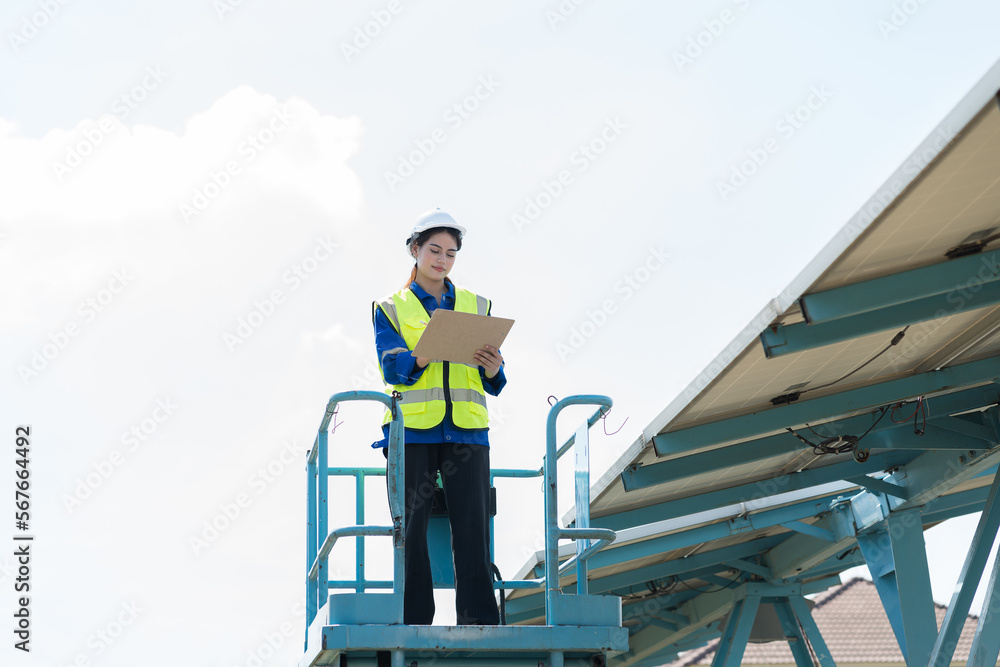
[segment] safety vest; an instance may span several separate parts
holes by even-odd
[[[413,385],[396,385],[386,388],[387,394],[397,390],[402,396],[399,403],[403,414],[405,428],[429,429],[438,425],[443,421],[449,402],[454,426],[465,429],[483,429],[488,427],[488,416],[485,391],[482,384],[479,366],[444,361],[430,363]],[[408,346],[386,351],[382,355],[414,349],[430,318],[420,299],[407,287],[376,303]],[[454,311],[485,315],[489,313],[490,301],[467,290],[456,288]],[[391,422],[391,412],[387,410],[383,424]]]

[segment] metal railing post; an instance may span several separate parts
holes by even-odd
[[[389,431],[389,455],[387,469],[387,482],[389,490],[390,511],[392,515],[394,554],[394,594],[398,596],[398,614],[397,623],[403,624],[405,581],[404,541],[405,529],[404,495],[405,491],[405,457],[403,416],[397,402],[393,401],[393,417]]]
[[[363,536],[356,539],[356,562],[355,575],[357,584],[356,587],[356,592],[363,593],[366,587],[365,584],[364,563],[365,559],[365,540]],[[365,500],[364,496],[365,488],[365,474],[364,470],[359,470],[356,474],[356,525],[365,525]]]
[[[366,535],[393,535],[394,567],[393,593],[398,596],[398,609],[396,623],[403,623],[404,566],[404,507],[403,503],[405,466],[403,416],[395,400],[384,393],[371,391],[348,391],[335,394],[330,398],[313,448],[308,455],[307,542],[307,628],[315,619],[328,600],[330,583],[327,563],[330,551],[339,537],[353,536],[357,538],[355,589],[361,594],[367,586],[364,571],[365,548],[363,542]],[[329,532],[328,489],[330,470],[328,463],[328,433],[331,419],[335,414],[339,402],[373,400],[382,403],[393,412],[389,430],[389,456],[386,469],[392,527],[364,526],[364,470],[356,470],[356,515],[358,526]]]
[[[607,540],[614,539],[614,532],[604,529],[578,529],[566,530],[560,529],[558,519],[557,480],[557,461],[559,453],[556,446],[556,420],[560,411],[570,405],[597,405],[610,408],[613,402],[607,396],[581,395],[564,398],[553,405],[548,415],[546,435],[546,453],[543,465],[544,473],[545,539],[545,612],[547,625],[556,625],[558,620],[555,616],[555,598],[560,591],[559,578],[558,541],[560,537],[594,537]],[[600,410],[588,420],[588,426],[596,422],[602,414]],[[567,442],[563,449],[571,443]]]

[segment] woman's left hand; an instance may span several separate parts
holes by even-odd
[[[503,362],[503,359],[498,349],[488,345],[486,345],[477,350],[474,356],[477,363],[484,368],[486,377],[491,379],[496,376]]]

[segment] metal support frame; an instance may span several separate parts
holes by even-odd
[[[808,639],[819,662],[821,667],[836,667],[831,654],[803,596],[789,597],[788,602]]]
[[[994,251],[964,257],[823,291],[802,296],[799,301],[805,320],[811,324],[815,324],[875,311],[889,307],[951,292],[959,285],[975,278],[982,284],[1000,279],[1000,252]]]
[[[989,282],[972,299],[964,300],[957,305],[948,302],[946,294],[937,294],[919,299],[817,324],[796,323],[768,328],[761,333],[760,338],[766,357],[771,358],[855,339],[861,336],[884,331],[888,340],[891,330],[906,326],[993,305],[1000,303],[1000,282]]]
[[[995,559],[986,594],[983,608],[975,634],[966,667],[992,667],[996,664],[1000,648],[1000,559]]]
[[[960,635],[970,609],[972,601],[979,584],[1000,523],[1000,475],[996,475],[992,484],[962,569],[957,580],[956,587],[933,648],[929,663],[933,666],[950,664]],[[993,665],[997,655],[993,655]],[[989,614],[989,605],[985,608]]]
[[[988,358],[915,375],[889,380],[810,399],[801,399],[792,403],[658,435],[653,443],[659,455],[684,453],[723,443],[748,440],[782,431],[789,425],[818,422],[842,415],[848,415],[919,396],[932,396],[937,393],[950,391],[955,388],[995,382],[1000,376],[1000,367],[995,359]]]
[[[627,487],[630,481],[639,479],[633,474],[642,470],[646,474],[656,472],[658,483],[670,482],[697,474],[761,460],[802,449],[804,445],[787,432],[751,439],[740,438],[739,445],[702,452],[683,447],[674,434],[683,434],[683,430],[654,436],[651,441],[658,456],[687,454],[681,458],[625,470],[621,476]],[[970,431],[972,419],[982,425],[980,414],[964,414],[959,417],[948,417],[953,414],[997,405],[1000,395],[1000,388],[995,383],[924,398],[923,406],[928,422],[947,428],[963,429],[964,433],[989,439],[991,430],[984,426],[974,432]],[[867,414],[830,420],[821,416],[813,419],[776,424],[772,430],[783,430],[785,426],[794,426],[808,421],[815,428],[831,434],[861,434],[873,426],[874,416]],[[885,419],[873,428],[870,435],[881,431],[907,427]],[[888,398],[885,403],[875,402],[876,407],[891,402]],[[968,428],[958,422],[971,423]]]
[[[774,610],[780,622],[797,667],[813,667],[813,663],[806,640],[805,635],[788,600],[784,599],[774,604]]]
[[[712,667],[739,667],[744,653],[761,600],[760,596],[749,596],[736,601],[730,614],[715,656],[712,663]]]
[[[876,587],[904,657],[909,665],[928,664],[937,631],[920,511],[915,508],[891,514],[876,530],[857,536],[858,543],[864,555]]]

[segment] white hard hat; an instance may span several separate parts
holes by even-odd
[[[419,234],[429,229],[439,227],[443,227],[453,229],[458,232],[460,237],[464,237],[466,229],[458,224],[450,214],[438,208],[426,212],[419,216],[416,221],[411,233],[405,242],[408,248]]]

